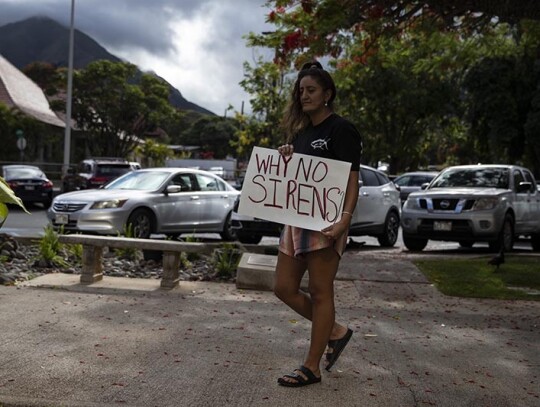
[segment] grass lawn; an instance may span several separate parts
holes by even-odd
[[[416,265],[433,284],[443,293],[451,296],[485,298],[512,300],[533,300],[540,301],[540,257],[513,256],[505,255],[505,263],[498,268],[487,264],[491,257],[456,259],[418,260],[414,261]]]

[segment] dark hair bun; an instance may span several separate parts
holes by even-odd
[[[302,65],[301,70],[316,69],[323,69],[322,65],[317,61],[310,61],[312,62],[308,62]]]

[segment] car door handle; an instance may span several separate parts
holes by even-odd
[[[227,199],[230,197],[226,195],[222,195],[221,198],[223,199]]]
[[[198,196],[191,196],[191,200],[198,200],[201,198]]]
[[[369,196],[369,193],[367,192],[362,192],[361,195],[364,196]]]

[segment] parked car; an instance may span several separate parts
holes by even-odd
[[[99,188],[106,184],[110,181],[130,171],[136,170],[140,168],[139,163],[130,162],[121,158],[90,158],[84,160],[79,163],[75,171],[71,171],[65,175],[62,181],[62,192],[66,192],[87,189],[94,189]]]
[[[128,229],[128,225],[132,225],[132,232],[135,237],[148,238],[152,234],[165,234],[174,238],[183,233],[218,232],[224,240],[234,240],[236,236],[230,220],[233,207],[239,192],[222,179],[211,173],[200,170],[167,167],[143,169],[127,173],[98,190],[81,190],[62,194],[55,197],[47,215],[50,222],[55,229],[63,228],[64,231],[90,233],[106,235],[125,234]]]
[[[432,181],[432,180],[439,172],[423,171],[416,171],[414,172],[408,172],[400,175],[392,181],[399,187],[400,191],[400,196],[402,204],[404,203],[408,196],[412,192],[419,191],[422,187]]]
[[[360,175],[360,190],[357,205],[351,221],[349,236],[361,236],[368,235],[376,237],[381,246],[390,247],[396,243],[399,229],[401,205],[398,190],[385,173],[361,164]],[[279,236],[282,228],[281,224],[238,214],[235,210],[232,220],[232,225],[236,230],[238,239],[244,243],[259,243],[263,236]]]
[[[522,235],[531,237],[532,248],[536,251],[540,250],[540,195],[534,178],[528,169],[513,165],[470,165],[449,167],[442,171],[429,185],[426,189],[410,194],[402,209],[402,223],[404,244],[411,251],[422,251],[429,240],[454,241],[465,247],[471,247],[475,242],[486,241],[492,251],[511,251],[516,236]]]
[[[45,208],[49,207],[52,201],[53,193],[53,184],[39,167],[28,165],[4,165],[2,168],[2,176],[14,192],[16,196],[20,198],[24,204],[33,203],[41,203]]]

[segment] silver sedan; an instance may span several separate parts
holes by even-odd
[[[101,189],[83,190],[62,194],[56,197],[47,213],[48,218],[55,229],[63,228],[64,231],[100,234],[104,235],[129,234],[135,237],[148,238],[152,234],[164,234],[175,237],[183,233],[219,233],[224,240],[234,240],[236,236],[230,220],[235,200],[239,192],[218,176],[206,171],[183,168],[167,168],[144,169],[128,173],[113,181]]]

